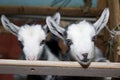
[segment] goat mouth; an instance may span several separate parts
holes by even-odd
[[[90,62],[86,62],[78,61],[79,64],[84,68],[88,68],[91,62],[89,61]]]
[[[88,68],[92,60],[90,59],[81,60],[78,55],[77,57],[76,55],[77,59],[77,62],[84,68]]]

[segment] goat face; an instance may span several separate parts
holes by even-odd
[[[25,55],[27,61],[28,60],[35,60],[40,59],[42,54],[43,54],[43,50],[45,45],[46,36],[47,38],[48,29],[47,25],[44,25],[43,27],[40,25],[26,25],[19,27],[10,22],[3,14],[1,17],[1,20],[4,28],[16,36],[17,36],[19,41],[21,45],[21,47]],[[57,13],[51,18],[58,24],[60,23],[60,15],[61,14]]]
[[[42,54],[43,48],[45,44],[44,44],[46,37],[47,34],[45,32],[41,25],[26,25],[19,27],[10,22],[3,14],[1,17],[1,19],[2,23],[5,29],[7,30],[16,36],[17,36],[18,40],[20,41],[22,45],[23,51],[25,55],[26,60],[38,60],[36,59],[40,58],[41,54]]]
[[[35,60],[39,59],[43,52],[43,49],[45,44],[46,34],[40,25],[34,25],[30,26],[28,25],[24,25],[26,26],[22,26],[19,31],[18,34],[18,39],[23,45],[23,51],[26,57],[26,60]]]
[[[70,52],[73,54],[71,54],[75,60],[76,59],[80,63],[84,65],[89,64],[93,58],[94,56],[94,40],[96,33],[95,35],[95,30],[92,24],[89,23],[85,21],[83,21],[77,24],[73,24],[68,27],[66,31],[66,38],[65,40],[70,49]]]
[[[90,24],[89,22],[85,21],[85,20],[80,22],[77,24],[73,24],[69,26],[65,29],[56,24],[56,23],[51,17],[47,17],[46,22],[50,31],[55,35],[63,40],[64,40],[64,41],[68,46],[70,49],[71,54],[73,58],[79,62],[83,67],[86,66],[84,67],[88,66],[94,57],[94,44],[95,36],[99,34],[99,33],[104,27],[107,23],[108,22],[109,14],[109,9],[108,8],[104,9],[104,10],[101,16],[94,24]]]

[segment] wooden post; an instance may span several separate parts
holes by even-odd
[[[112,29],[117,26],[119,26],[120,22],[120,20],[119,15],[120,17],[119,13],[120,15],[119,10],[119,0],[108,0],[108,5],[110,9],[110,24],[109,22],[110,26],[111,30]],[[115,48],[116,48],[115,51],[115,53],[117,53],[117,50],[120,46],[120,36],[117,36],[117,43],[118,43]],[[120,54],[119,56],[120,53],[118,54],[115,54],[115,61],[120,61],[120,56],[119,58]]]
[[[120,20],[119,15],[120,17],[119,13],[120,15],[119,10],[120,10],[119,7],[119,0],[108,0],[108,5],[110,9],[110,28],[112,29],[117,26],[119,26],[120,21],[119,18]],[[115,54],[115,61],[118,61],[116,62],[120,61],[120,48],[119,50],[120,47],[120,35],[118,36],[117,37],[117,45],[116,45],[114,50],[116,51],[114,52],[118,54]],[[120,78],[118,79],[119,78],[114,78],[111,80],[119,80]],[[117,48],[119,51],[117,53]]]

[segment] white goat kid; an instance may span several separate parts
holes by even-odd
[[[44,57],[43,55],[47,56],[47,60],[58,60],[58,58],[53,55],[49,50],[45,44],[45,42],[47,35],[47,28],[48,30],[47,26],[41,27],[43,26],[36,24],[38,25],[27,25],[27,24],[20,27],[17,26],[12,23],[3,15],[2,14],[1,19],[2,23],[5,29],[10,32],[16,36],[17,36],[18,40],[22,43],[23,52],[25,55],[26,60],[32,60],[45,59],[42,57]],[[52,18],[57,20],[57,17],[58,19],[57,15],[59,15],[58,13]],[[46,53],[43,52],[46,51]],[[55,21],[57,22],[59,21]]]
[[[57,24],[55,22],[51,17],[47,17],[46,22],[48,26],[50,31],[55,35],[63,40],[64,40],[64,42],[68,45],[71,55],[73,58],[73,59],[78,61],[81,65],[85,67],[89,65],[91,61],[98,61],[96,60],[95,59],[95,58],[97,54],[95,54],[97,50],[98,51],[99,51],[97,47],[94,44],[95,38],[104,27],[107,23],[109,18],[109,9],[107,8],[105,8],[100,18],[93,24],[90,23],[84,20],[79,22],[80,23],[74,24],[69,25],[66,29],[61,27]]]

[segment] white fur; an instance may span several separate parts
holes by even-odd
[[[93,58],[94,52],[93,54],[94,46],[94,42],[92,41],[92,37],[95,36],[95,31],[93,26],[92,28],[92,25],[85,21],[83,21],[77,24],[73,24],[68,27],[67,34],[68,34],[67,39],[68,39],[72,40],[73,44],[70,46],[71,52],[72,54],[73,52],[72,57],[73,55],[75,59],[76,55],[77,55],[81,58],[79,59],[83,59],[83,58],[82,54],[87,53],[91,55],[88,55],[88,59],[89,59]],[[89,45],[86,45],[87,44]]]
[[[24,47],[23,50],[26,56],[26,59],[28,60],[32,59],[31,60],[35,59],[33,60],[37,60],[41,55],[43,50],[43,46],[45,45],[40,45],[41,41],[46,39],[46,35],[41,26],[42,25],[36,25],[28,26],[30,25],[25,25],[21,27],[18,33],[18,40],[19,40],[23,43]]]
[[[26,60],[35,60],[40,59],[41,55],[45,53],[43,53],[44,48],[46,52],[46,56],[48,56],[48,59],[46,60],[58,60],[57,57],[52,54],[49,49],[45,47],[45,44],[41,44],[42,41],[45,40],[46,40],[47,34],[47,26],[43,27],[40,25],[26,25],[20,26],[20,27],[15,25],[8,20],[6,16],[3,15],[2,14],[1,19],[3,26],[5,29],[13,34],[18,37],[18,40],[22,43],[24,47],[23,48],[23,52],[25,55]],[[58,22],[60,21],[58,19],[57,21],[57,16],[59,16],[59,13],[58,13],[54,15],[53,18],[54,19]]]
[[[41,59],[41,58],[42,53],[44,55],[44,54],[46,55],[44,56],[42,56],[42,59],[44,59],[44,57],[45,57],[45,61],[46,60],[54,61],[58,61],[59,59],[54,55],[53,54],[45,44],[41,44],[42,41],[45,40],[46,40],[47,34],[47,25],[43,26],[43,27],[40,25],[26,25],[19,27],[10,22],[3,14],[1,17],[1,19],[3,26],[5,29],[13,34],[18,37],[18,40],[22,42],[20,43],[22,43],[24,47],[23,48],[23,52],[25,55],[26,60],[36,60]],[[53,18],[59,25],[60,18],[60,14],[58,13],[56,13],[53,17]],[[50,80],[52,79],[52,75],[49,75],[45,77],[45,80]],[[44,50],[45,52],[42,51]],[[18,75],[17,77],[19,77]]]

